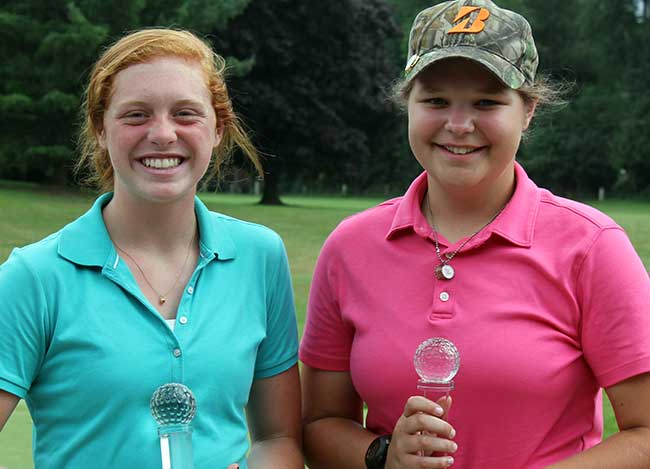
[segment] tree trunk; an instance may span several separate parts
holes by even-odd
[[[274,172],[266,171],[264,177],[264,185],[263,190],[262,197],[259,203],[262,205],[284,205],[280,198],[278,182]]]

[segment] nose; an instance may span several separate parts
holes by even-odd
[[[450,108],[445,125],[445,130],[455,134],[461,135],[473,132],[475,130],[474,123],[474,118],[472,114],[469,110],[462,108]]]
[[[157,117],[154,121],[149,129],[148,137],[151,142],[159,146],[167,146],[175,142],[177,138],[175,123],[166,117]]]

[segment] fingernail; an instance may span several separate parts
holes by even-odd
[[[450,466],[454,464],[454,459],[452,457],[448,457],[447,460],[447,465]]]
[[[440,416],[442,416],[444,413],[444,409],[441,407],[437,405],[435,405],[434,410],[435,415]]]
[[[458,448],[457,444],[454,442],[452,442],[451,445],[451,450],[452,452],[456,452]]]
[[[451,437],[449,438],[454,438],[456,436],[456,432],[455,429],[452,428],[449,435]]]

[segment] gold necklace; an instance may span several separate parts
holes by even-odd
[[[460,252],[462,248],[485,228],[495,220],[504,209],[505,205],[480,228],[470,236],[455,250],[451,253],[446,253],[445,255],[446,259],[443,259],[440,253],[439,243],[436,229],[433,223],[433,215],[428,198],[428,194],[425,194],[425,202],[427,211],[431,219],[431,226],[433,229],[435,248],[436,254],[440,263],[435,268],[434,272],[437,278],[441,280],[450,280],[454,278],[455,274],[455,269],[448,263]]]
[[[174,282],[170,288],[166,292],[162,294],[155,288],[153,286],[147,277],[144,271],[136,260],[126,251],[122,248],[113,240],[113,243],[117,249],[126,255],[133,262],[140,272],[147,285],[158,295],[158,299],[159,305],[163,305],[167,300],[167,296],[176,286],[186,265],[190,255],[192,245],[197,236],[197,232],[195,232],[194,236],[191,238],[184,261],[181,267],[176,273]]]

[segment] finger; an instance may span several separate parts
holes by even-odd
[[[409,417],[418,413],[424,413],[437,416],[442,416],[444,413],[444,409],[441,405],[430,400],[422,396],[411,396],[406,402],[403,414],[404,416]]]
[[[401,454],[427,455],[429,456],[434,454],[441,455],[441,453],[448,453],[452,454],[456,452],[458,448],[457,444],[453,441],[439,437],[435,435],[423,434],[418,435],[410,435],[402,439],[399,450]]]
[[[401,428],[403,432],[412,435],[423,432],[435,434],[445,438],[453,439],[456,433],[455,430],[451,424],[441,418],[422,413],[419,413],[404,419]]]
[[[453,456],[430,457],[413,455],[407,455],[400,461],[403,463],[403,467],[414,468],[437,469],[446,468],[452,466],[454,462]]]
[[[454,441],[444,438],[440,438],[439,436],[430,434],[423,434],[418,436],[417,444],[420,446],[420,455],[432,455],[441,456],[454,453],[458,450],[458,446]]]
[[[449,413],[453,402],[451,396],[443,396],[436,401],[437,404],[440,405],[444,412],[443,417],[444,419],[448,419]]]

